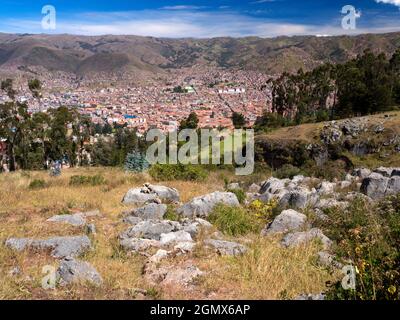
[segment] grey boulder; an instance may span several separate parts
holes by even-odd
[[[126,251],[143,252],[151,248],[157,248],[161,246],[161,244],[156,240],[145,239],[137,238],[129,238],[127,239],[121,239],[120,242],[121,247]]]
[[[10,248],[17,251],[21,251],[29,248],[39,250],[51,250],[51,255],[56,258],[76,257],[82,254],[91,248],[91,243],[90,239],[86,236],[69,236],[65,237],[56,237],[45,240],[38,240],[26,238],[11,238],[6,241],[5,245]]]
[[[164,216],[167,211],[167,205],[163,204],[162,204],[151,203],[146,205],[145,206],[134,210],[131,214],[133,217],[137,217],[143,220],[161,220]]]
[[[320,229],[314,228],[310,230],[305,232],[299,232],[291,233],[287,235],[283,238],[282,243],[285,247],[295,247],[304,244],[306,244],[314,240],[318,239],[322,244],[324,249],[326,250],[330,248],[332,244],[332,242],[329,238],[324,235]]]
[[[61,215],[57,215],[52,217],[47,220],[49,222],[59,223],[70,224],[70,225],[78,227],[83,226],[86,224],[86,220],[82,215],[78,213],[79,214],[75,214],[69,215],[70,214]]]
[[[241,255],[245,253],[246,253],[247,249],[245,246],[235,242],[226,241],[220,240],[209,239],[204,241],[205,245],[214,248],[219,254],[224,255],[234,256]]]
[[[180,197],[179,193],[176,189],[163,186],[153,185],[149,184],[145,184],[142,188],[138,188],[130,189],[125,195],[122,201],[125,204],[143,204],[149,201],[153,201],[159,199],[169,202],[179,202]]]
[[[80,261],[73,259],[64,259],[60,264],[58,269],[57,274],[62,284],[70,284],[75,283],[88,282],[98,286],[100,286],[103,282],[102,278],[95,268],[87,262]]]
[[[285,233],[291,231],[297,231],[304,227],[307,219],[307,217],[303,214],[291,209],[282,211],[282,213],[276,217],[272,223],[262,231],[262,235],[270,235],[280,233]]]
[[[121,235],[121,239],[132,238],[140,238],[156,240],[160,240],[162,233],[168,233],[181,230],[182,226],[177,222],[165,220],[161,221],[145,220],[147,221],[142,221],[130,228]]]
[[[177,213],[183,216],[188,218],[199,217],[207,217],[215,207],[219,204],[223,204],[231,206],[239,206],[239,202],[235,194],[228,192],[215,192],[203,196],[194,198],[193,200],[183,205],[182,207],[178,208]]]

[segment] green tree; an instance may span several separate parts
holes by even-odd
[[[240,113],[236,112],[233,112],[231,119],[232,119],[232,122],[235,128],[238,129],[242,128],[246,125],[246,121],[244,115]]]
[[[182,120],[180,124],[180,130],[187,129],[197,129],[199,122],[199,120],[197,114],[194,112],[191,112],[186,120]]]

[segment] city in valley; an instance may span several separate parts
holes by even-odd
[[[234,111],[241,114],[245,117],[247,126],[252,126],[255,121],[270,104],[271,100],[271,93],[266,83],[270,77],[264,73],[253,71],[235,71],[216,68],[185,68],[143,78],[138,80],[125,75],[113,78],[108,75],[103,78],[99,75],[86,78],[64,73],[41,73],[42,77],[38,77],[42,83],[42,95],[41,99],[34,98],[26,85],[29,78],[26,73],[15,79],[18,101],[27,103],[29,113],[44,112],[61,106],[76,107],[81,114],[89,117],[93,123],[103,125],[107,123],[111,125],[117,124],[131,128],[136,128],[138,133],[143,133],[152,128],[157,128],[165,132],[175,131],[179,126],[179,122],[193,112],[197,113],[200,128],[216,128],[233,129],[231,117]],[[0,95],[0,103],[8,101],[8,95],[3,91]]]

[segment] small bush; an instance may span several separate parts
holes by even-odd
[[[163,218],[163,219],[173,221],[178,221],[180,220],[180,216],[176,213],[175,208],[170,205],[167,206],[167,211]]]
[[[249,209],[254,215],[264,223],[266,224],[270,222],[278,213],[277,211],[278,207],[278,203],[277,199],[273,198],[267,203],[261,202],[263,201],[257,200],[254,201],[250,204]]]
[[[70,180],[69,184],[72,186],[95,186],[102,185],[106,183],[106,181],[104,177],[100,175],[90,176],[77,175],[71,177]]]
[[[241,189],[228,189],[227,192],[230,192],[235,194],[240,204],[242,204],[244,203],[246,199],[246,195],[244,191]]]
[[[179,164],[175,165],[167,164],[163,165],[159,164],[155,164],[150,168],[149,173],[156,181],[169,181],[173,180],[194,181],[202,181],[206,179],[208,175],[207,171],[204,170],[201,166],[197,165],[185,165]]]
[[[253,232],[259,232],[263,226],[257,218],[246,210],[242,208],[238,207],[232,207],[221,204],[215,207],[213,211],[209,216],[208,219],[214,226],[227,235],[231,236],[235,236],[244,235]]]
[[[360,197],[353,202],[345,211],[335,208],[326,211],[330,218],[330,222],[323,226],[328,237],[334,239],[338,244],[336,252],[339,257],[345,260],[351,260],[356,269],[356,290],[343,290],[340,280],[332,286],[328,293],[328,299],[381,300],[400,300],[400,226],[400,195],[385,199],[374,207]]]
[[[292,179],[293,177],[301,174],[301,169],[298,168],[290,164],[286,164],[279,169],[275,171],[274,176],[277,178],[281,179],[285,179],[287,178]]]
[[[35,190],[38,189],[42,189],[47,187],[47,183],[44,180],[40,179],[36,179],[32,181],[31,182],[29,185],[29,189]]]

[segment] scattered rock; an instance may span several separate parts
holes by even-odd
[[[152,185],[150,184],[145,184],[144,187],[131,189],[127,192],[122,200],[124,204],[143,204],[149,201],[154,200],[158,198],[165,201],[172,202],[179,202],[180,197],[179,193],[176,189],[163,186]]]
[[[353,175],[361,179],[365,179],[366,178],[372,173],[371,170],[370,170],[366,168],[358,168],[353,171]]]
[[[283,238],[282,243],[285,247],[293,247],[308,243],[315,239],[318,239],[322,242],[324,249],[328,249],[332,246],[332,242],[329,238],[324,235],[320,229],[315,228],[305,232],[301,232],[291,233],[287,235]]]
[[[97,217],[101,217],[101,212],[98,210],[91,210],[93,211],[83,212],[77,213],[80,215],[85,218]]]
[[[61,215],[57,215],[52,217],[47,220],[48,222],[63,223],[68,224],[79,227],[83,226],[86,224],[86,220],[82,215],[78,213],[79,214],[75,214],[69,215],[70,214]]]
[[[290,181],[289,179],[279,179],[272,177],[263,183],[260,190],[259,191],[260,194],[268,193],[271,194],[275,194],[285,188]]]
[[[86,234],[96,234],[96,228],[94,224],[90,224],[86,225]]]
[[[122,234],[121,233],[121,238],[142,238],[147,239],[160,240],[161,234],[173,232],[181,230],[182,226],[178,222],[165,220],[161,221],[149,220],[145,220],[147,221],[142,221],[131,227]]]
[[[344,266],[340,263],[336,261],[335,256],[330,254],[330,253],[323,251],[319,252],[318,253],[318,263],[323,266],[328,267],[334,267],[340,269]]]
[[[321,293],[319,294],[304,294],[300,295],[293,300],[310,300],[318,301],[325,300],[325,294]]]
[[[143,220],[159,220],[163,219],[164,216],[167,211],[167,205],[163,204],[149,203],[151,204],[144,205],[146,206],[134,210],[131,214],[133,217],[137,217]]]
[[[374,172],[379,174],[385,177],[391,177],[392,175],[392,171],[393,173],[394,168],[393,168],[380,167],[375,170],[374,171]]]
[[[195,239],[200,231],[201,229],[205,229],[205,230],[213,228],[212,224],[207,221],[200,218],[195,218],[197,219],[191,220],[187,219],[182,222],[183,230],[187,232],[191,235],[191,237]]]
[[[260,193],[260,190],[262,188],[258,185],[254,183],[249,187],[248,192],[251,193]]]
[[[91,248],[91,242],[89,238],[85,235],[86,236],[78,236],[56,237],[45,240],[38,240],[26,238],[11,238],[6,241],[5,245],[10,248],[17,251],[21,251],[29,248],[39,250],[46,250],[50,248],[52,257],[59,258],[76,257],[82,254]]]
[[[167,258],[169,254],[169,252],[165,250],[161,249],[160,249],[151,257],[150,257],[149,261],[154,263],[158,263],[162,260]]]
[[[386,177],[378,173],[373,173],[363,180],[361,188],[361,192],[368,196],[374,200],[378,200],[383,198],[387,195],[388,187],[391,195],[395,193],[400,192],[400,185],[396,185],[396,180],[400,178],[400,177],[394,177],[392,178]],[[390,180],[390,185],[389,183]]]
[[[239,206],[239,202],[235,194],[228,192],[215,192],[203,196],[194,198],[193,200],[185,204],[176,211],[183,216],[188,218],[197,217],[207,217],[209,213],[213,210],[215,206],[219,204],[223,204],[231,206]]]
[[[130,216],[127,216],[123,218],[123,222],[129,224],[134,225],[138,224],[138,223],[143,221],[142,219],[138,217],[132,216],[128,215]]]
[[[129,239],[124,239],[120,240],[120,244],[123,249],[127,251],[142,252],[144,252],[149,249],[154,247],[157,248],[161,246],[161,244],[156,240],[145,239],[137,238],[127,238]]]
[[[321,195],[329,195],[334,193],[335,192],[336,184],[331,182],[323,181],[319,186],[317,189],[317,192]]]
[[[72,259],[65,259],[61,262],[57,272],[57,274],[62,284],[67,284],[85,282],[89,282],[98,286],[100,286],[103,282],[102,278],[95,268],[87,262],[80,261]]]
[[[210,239],[205,241],[205,244],[214,248],[218,253],[222,255],[226,255],[235,256],[244,254],[247,250],[247,248],[239,243],[227,241]]]
[[[319,199],[317,203],[315,204],[314,208],[321,209],[326,209],[336,207],[343,209],[347,208],[349,205],[349,203],[344,201],[339,201],[335,199],[327,199],[321,198],[323,199]]]
[[[160,242],[163,246],[177,243],[182,242],[191,242],[193,241],[191,236],[188,232],[184,231],[180,231],[167,233],[161,234]]]
[[[241,188],[239,183],[230,183],[232,184],[228,184],[226,188],[228,189],[226,190],[240,190]]]
[[[304,227],[307,219],[305,215],[291,209],[282,211],[282,213],[276,217],[272,223],[263,230],[261,234],[264,236],[266,235],[270,235],[278,233],[285,233],[291,231],[297,231]]]
[[[178,244],[174,246],[174,251],[179,251],[183,253],[192,252],[194,249],[196,245],[196,243],[192,242],[179,242]]]

